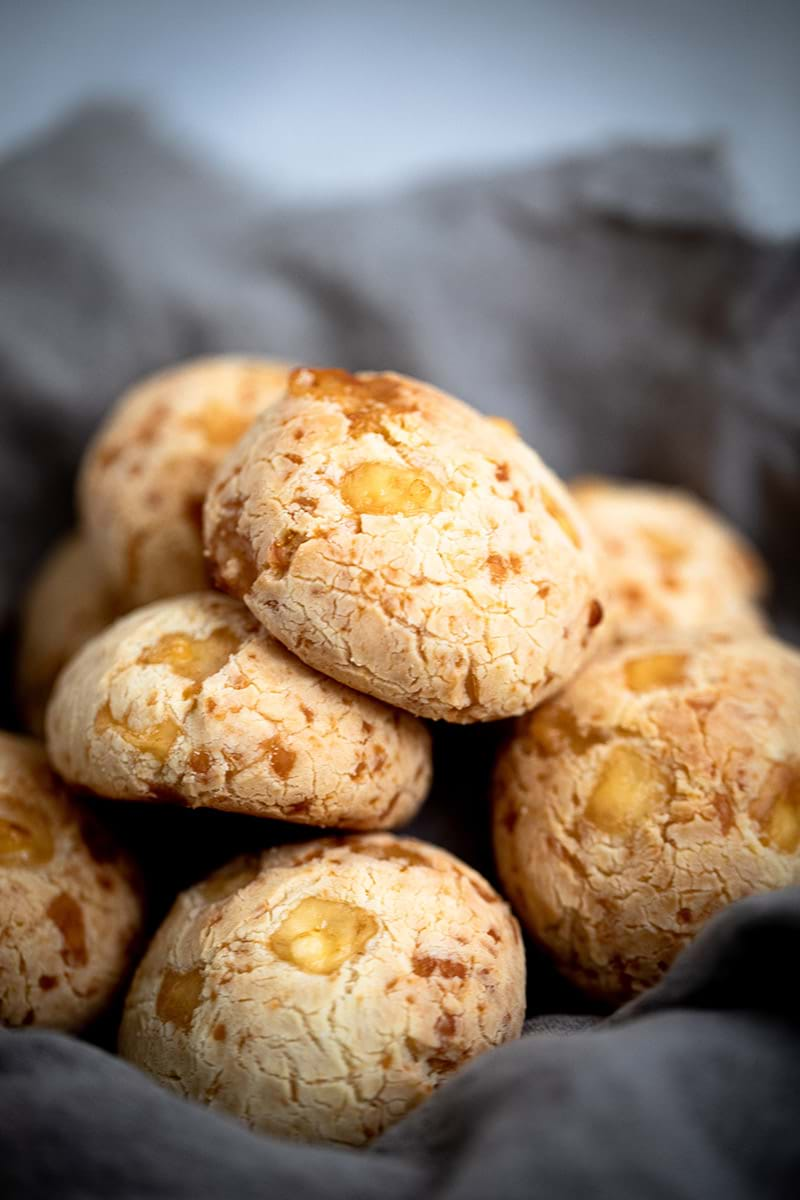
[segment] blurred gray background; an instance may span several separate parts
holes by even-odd
[[[778,233],[800,228],[800,0],[666,0],[448,0],[302,0],[278,4],[254,0],[0,0],[0,155],[83,99],[109,95],[140,99],[162,112],[181,137],[286,199],[302,202],[362,193],[464,167],[481,169],[627,136],[673,140],[711,135],[728,142],[742,190],[742,209],[758,227]]]

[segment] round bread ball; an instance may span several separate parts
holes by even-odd
[[[766,569],[753,547],[718,515],[689,494],[677,489],[599,478],[576,480],[570,490],[600,546],[607,608],[602,640],[631,640],[670,628],[687,629],[712,626],[751,634],[763,631],[766,623],[756,604],[766,591]]]
[[[47,714],[47,741],[52,763],[66,780],[106,796],[130,800],[163,800],[329,827],[387,828],[409,821],[425,798],[431,779],[430,735],[418,720],[342,686],[307,667],[269,636],[241,603],[222,595],[209,592],[157,602],[124,617],[84,647],[59,676]]]
[[[255,418],[285,390],[288,371],[286,364],[269,360],[223,357],[200,359],[162,371],[131,388],[114,407],[87,450],[79,480],[78,499],[85,531],[122,609],[126,610],[162,598],[197,590],[206,586],[201,534],[202,503],[214,469]]]
[[[574,982],[601,999],[616,1005],[653,984],[712,914],[737,898],[800,882],[800,652],[766,636],[698,635],[675,632],[617,648],[594,660],[560,695],[521,720],[499,763],[495,781],[494,830],[498,868],[505,889],[522,920]]]
[[[524,954],[518,927],[506,904],[480,875],[443,850],[414,839],[376,835],[314,841],[240,859],[181,895],[156,936],[137,973],[125,1006],[119,1051],[172,1090],[235,1114],[256,1129],[295,1139],[362,1145],[428,1096],[438,1084],[469,1059],[520,1034],[524,1013]]]
[[[43,733],[45,708],[56,677],[64,665],[86,641],[106,627],[116,616],[115,603],[85,539],[76,533],[60,541],[44,562],[27,595],[22,615],[17,671],[17,693],[20,710],[28,728],[39,736]]]
[[[286,398],[266,411],[220,467],[206,502],[204,534],[217,585],[242,599],[267,629],[305,662],[346,684],[422,716],[469,723],[520,713],[562,685],[580,663],[602,614],[590,537],[565,488],[525,443],[466,405],[424,383],[397,375],[300,368],[292,373]]]
[[[84,806],[72,798],[48,766],[42,746],[33,740],[0,732],[0,1023],[13,1026],[40,1025],[73,1031],[82,1028],[105,1009],[132,966],[143,919],[141,891],[133,862],[125,855]]]

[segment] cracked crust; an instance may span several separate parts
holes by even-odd
[[[181,895],[151,945],[128,995],[120,1036],[120,1052],[172,1090],[234,1113],[256,1129],[299,1140],[363,1144],[422,1101],[453,1071],[488,1048],[519,1036],[524,1014],[524,954],[517,924],[506,904],[480,875],[441,849],[413,839],[376,835],[314,841],[240,859]]]
[[[142,923],[142,901],[137,874],[132,863],[86,809],[72,798],[47,765],[43,748],[31,739],[0,733],[0,1023],[13,1026],[42,1025],[76,1032],[103,1011],[132,966]]]
[[[705,635],[675,632],[614,649],[592,663],[557,697],[522,720],[499,760],[494,787],[494,838],[500,876],[519,916],[574,981],[603,1000],[619,1003],[656,982],[678,952],[718,908],[743,896],[800,882],[800,652],[766,636]]]
[[[217,584],[243,600],[267,629],[305,662],[353,687],[422,716],[465,723],[521,713],[565,683],[582,660],[602,615],[590,534],[562,484],[521,440],[467,406],[423,383],[397,375],[300,369],[292,373],[286,397],[263,414],[219,468],[205,504],[205,546]]]
[[[569,489],[599,544],[608,605],[603,640],[631,640],[664,630],[712,627],[752,634],[765,631],[766,621],[756,605],[767,590],[767,570],[754,548],[741,535],[692,495],[677,489],[593,477],[575,480]]]
[[[77,494],[86,534],[123,611],[164,597],[191,592],[206,586],[201,537],[201,515],[204,496],[214,469],[259,413],[285,391],[289,365],[277,361],[229,357],[199,359],[167,369],[142,381],[123,395],[90,444],[83,463]]]
[[[17,693],[19,705],[27,727],[39,737],[43,734],[45,708],[56,677],[61,669],[85,642],[105,628],[117,616],[114,600],[102,577],[86,540],[78,534],[73,534],[60,541],[44,562],[31,586],[23,609],[17,669]]]
[[[420,722],[318,674],[291,655],[264,630],[241,603],[223,595],[209,592],[155,603],[120,620],[84,648],[60,675],[47,714],[48,751],[56,768],[69,781],[117,799],[172,801],[328,827],[389,828],[409,821],[423,801],[431,781],[430,735]]]

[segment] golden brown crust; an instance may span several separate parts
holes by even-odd
[[[122,396],[87,449],[79,482],[79,503],[87,536],[123,611],[163,597],[190,592],[206,586],[201,537],[201,511],[206,490],[214,469],[255,418],[285,390],[288,364],[270,360],[221,357],[200,359],[169,368],[138,383]]]
[[[498,763],[494,793],[494,836],[499,871],[508,895],[529,930],[551,951],[566,974],[593,994],[616,1004],[654,983],[679,951],[718,908],[742,896],[800,882],[800,653],[770,638],[671,633],[614,649],[593,662],[557,697],[522,720]]]
[[[85,539],[78,534],[72,534],[58,543],[45,560],[30,588],[23,608],[17,669],[17,691],[20,708],[29,729],[40,737],[43,733],[45,708],[54,682],[60,670],[86,641],[106,627],[117,615],[115,603]]]
[[[31,739],[0,733],[0,1023],[11,1025],[41,1025],[76,1031],[102,1012],[130,969],[142,923],[142,902],[137,873],[131,861],[82,805],[75,801],[49,769],[41,746]]]
[[[123,799],[159,799],[331,827],[387,829],[408,821],[427,795],[431,772],[430,736],[418,721],[328,679],[300,662],[265,632],[244,606],[228,597],[209,592],[154,603],[127,616],[89,643],[63,672],[54,691],[47,717],[48,750],[56,767],[67,780],[107,796]]]
[[[423,1099],[454,1070],[484,1050],[520,1035],[524,1012],[524,955],[518,928],[506,904],[478,874],[439,848],[411,839],[372,835],[287,846],[235,862],[180,896],[142,962],[128,998],[120,1034],[120,1052],[175,1091],[230,1111],[258,1129],[297,1139],[358,1144],[369,1141]]]
[[[598,614],[595,561],[588,532],[563,486],[526,444],[465,405],[426,384],[394,374],[359,374],[301,368],[292,374],[287,396],[264,414],[219,468],[205,505],[205,545],[218,585],[243,599],[267,629],[306,662],[349,685],[420,715],[468,723],[520,713],[564,683],[585,655]]]
[[[767,570],[754,548],[735,530],[693,496],[682,490],[617,480],[589,477],[573,481],[569,489],[599,545],[608,606],[602,641],[635,639],[664,629],[709,627],[726,628],[749,634],[763,632],[767,622],[757,606],[767,587]]]

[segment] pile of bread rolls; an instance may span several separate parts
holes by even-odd
[[[737,897],[800,881],[800,653],[770,636],[759,608],[766,575],[753,549],[696,500],[671,490],[590,478],[566,488],[504,419],[485,416],[433,386],[391,373],[348,373],[252,359],[218,358],[177,365],[124,394],[87,450],[78,484],[79,529],[46,561],[30,593],[23,620],[18,683],[21,710],[35,738],[0,735],[0,1020],[80,1030],[106,1008],[136,965],[120,1029],[119,1051],[172,1090],[238,1115],[253,1127],[294,1138],[360,1145],[378,1135],[469,1059],[520,1034],[525,1011],[525,950],[512,909],[483,877],[439,847],[390,833],[417,814],[431,783],[431,720],[466,724],[512,718],[493,781],[494,843],[500,883],[527,931],[593,1000],[617,1005],[654,983],[711,914]],[[273,818],[299,826],[294,844],[250,851],[181,894],[146,948],[140,873],[88,808],[85,793],[115,801],[155,801]],[[301,826],[323,826],[338,836],[302,841]]]

